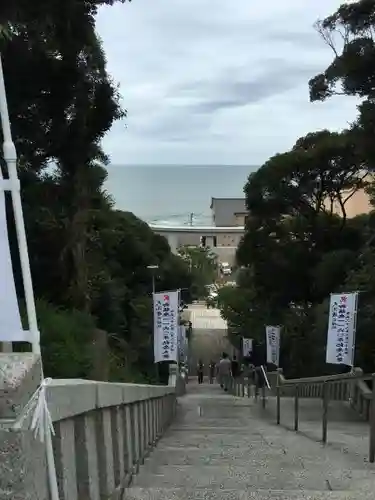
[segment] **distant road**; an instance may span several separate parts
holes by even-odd
[[[221,318],[219,309],[208,309],[204,303],[197,303],[189,306],[190,320],[192,322],[193,334],[190,349],[190,361],[191,375],[195,376],[196,368],[199,358],[205,363],[206,370],[211,359],[214,361],[218,361],[223,351],[224,350],[231,354],[232,349],[227,337],[227,323]]]

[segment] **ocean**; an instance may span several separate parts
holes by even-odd
[[[244,197],[243,189],[249,174],[257,169],[257,166],[232,165],[114,165],[108,165],[108,179],[105,186],[108,191],[115,199],[116,208],[132,212],[137,216],[148,222],[164,224],[188,224],[190,212],[194,214],[193,224],[211,224],[210,205],[212,197]]]

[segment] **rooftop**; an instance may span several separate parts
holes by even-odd
[[[215,202],[228,203],[235,203],[237,207],[242,209],[242,207],[244,207],[246,211],[246,205],[245,198],[240,197],[232,198],[218,198],[212,197],[211,200],[210,208],[212,209]]]
[[[149,224],[150,228],[156,231],[175,232],[200,233],[210,233],[208,232],[217,233],[240,233],[244,232],[244,226],[230,226],[226,227],[220,226],[197,226],[179,225],[174,226],[153,224]]]

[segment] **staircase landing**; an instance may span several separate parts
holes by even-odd
[[[248,499],[269,500],[369,500],[374,498],[375,486],[375,467],[365,462],[365,449],[357,444],[345,449],[343,445],[343,421],[340,430],[335,432],[338,442],[323,446],[318,442],[319,421],[314,418],[318,412],[302,400],[301,405],[301,425],[307,432],[297,434],[275,424],[271,409],[274,402],[270,401],[269,408],[264,414],[260,406],[251,399],[238,398],[222,393],[219,386],[188,384],[189,393],[180,400],[177,418],[144,465],[126,493],[126,500],[244,500]],[[361,430],[365,425],[352,420],[349,425],[351,436],[361,441]],[[290,405],[286,400],[283,404],[285,418],[289,418],[287,412]],[[334,403],[332,410],[336,412]]]

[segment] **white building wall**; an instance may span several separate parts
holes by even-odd
[[[178,248],[185,245],[198,246],[200,245],[202,236],[206,237],[206,247],[209,247],[218,257],[219,262],[227,262],[232,266],[235,262],[235,258],[237,247],[244,232],[234,231],[230,232],[230,228],[227,232],[213,230],[216,228],[204,228],[200,231],[196,226],[190,232],[188,227],[180,230],[170,230],[166,227],[152,228],[157,233],[165,237],[166,238],[173,253],[177,253]],[[214,244],[216,238],[216,246]]]
[[[165,234],[162,236],[165,236],[171,249],[171,252],[175,254],[177,253],[177,249],[179,248],[178,233],[173,233],[173,232],[166,235]]]

